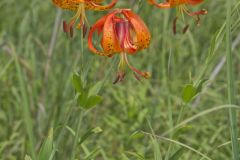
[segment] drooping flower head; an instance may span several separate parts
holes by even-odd
[[[203,2],[203,0],[166,0],[166,2],[161,2],[159,3],[155,1],[157,0],[147,0],[149,3],[154,5],[159,8],[176,8],[177,10],[177,15],[173,22],[173,31],[176,35],[176,24],[178,17],[184,15],[182,14],[186,14],[191,17],[195,19],[197,25],[201,24],[200,23],[200,15],[204,15],[207,14],[207,10],[203,9],[199,11],[194,12],[190,12],[187,8],[186,6],[189,5],[193,5],[191,6],[197,5]],[[187,24],[185,28],[184,26],[183,33],[185,33],[186,32],[189,26]]]
[[[110,9],[116,4],[118,0],[113,0],[107,5],[103,5],[101,4],[105,1],[103,0],[52,0],[53,3],[57,6],[63,9],[71,10],[76,12],[76,13],[71,19],[69,23],[68,24],[65,20],[63,23],[63,26],[64,32],[69,33],[72,38],[73,34],[73,27],[77,22],[77,28],[79,29],[84,28],[82,29],[86,31],[86,25],[89,26],[89,24],[85,14],[85,10],[89,10],[102,11]]]
[[[91,27],[88,38],[89,49],[93,52],[99,55],[108,57],[112,57],[113,55],[120,54],[121,56],[118,68],[118,73],[116,81],[113,83],[116,83],[123,80],[125,76],[125,66],[127,65],[133,72],[136,78],[139,80],[141,76],[148,79],[151,75],[147,72],[140,71],[129,64],[129,62],[127,58],[127,54],[134,55],[139,51],[144,49],[148,47],[150,42],[150,35],[149,31],[147,27],[140,17],[134,13],[129,9],[117,9],[106,15],[100,19]],[[93,44],[93,36],[96,31],[101,39],[100,45],[102,49],[97,49]]]

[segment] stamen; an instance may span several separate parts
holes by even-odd
[[[87,26],[84,24],[83,25],[83,31],[82,29],[83,35],[83,37],[84,39],[88,30]]]
[[[82,19],[81,17],[80,20],[77,26],[77,29],[81,29],[81,28],[84,24],[83,20]]]
[[[117,76],[114,82],[112,83],[115,84],[119,82],[122,82],[124,79],[126,74],[122,72],[119,72],[117,75]]]
[[[147,79],[151,77],[151,74],[148,72],[144,72],[137,69],[130,65],[130,63],[129,63],[127,58],[126,53],[121,53],[124,55],[124,59],[127,65],[128,65],[130,69],[139,75],[140,75],[145,78]]]
[[[141,78],[135,73],[133,73],[135,78],[139,81],[141,81]]]
[[[77,29],[79,29],[83,28],[83,32],[84,38],[87,32],[87,28],[84,22],[86,22],[87,25],[89,25],[85,14],[85,6],[84,2],[81,2],[80,0],[77,12],[71,19],[68,25],[66,21],[63,21],[63,30],[65,33],[69,33],[70,37],[73,37],[73,27],[77,20],[79,19],[80,21],[77,26]]]
[[[113,83],[114,84],[118,83],[120,78],[120,77],[119,73]]]
[[[72,39],[73,35],[73,26],[70,26],[70,36]]]
[[[120,77],[119,82],[122,82],[124,80],[126,73],[120,73]]]
[[[63,21],[63,29],[64,33],[67,33],[68,31],[68,25],[66,21]]]
[[[186,25],[183,29],[183,34],[185,34],[189,28],[189,25]]]
[[[175,36],[177,32],[176,29],[177,18],[178,19],[176,16],[173,22],[173,32]]]
[[[193,18],[194,20],[195,18],[196,25],[199,26],[200,24],[200,15],[204,15],[208,13],[206,9],[203,9],[199,11],[193,12],[189,12],[189,11],[185,5],[181,5],[177,8],[178,10],[178,15],[180,11],[182,14],[184,13]],[[190,26],[186,25],[183,30],[183,34],[184,32],[185,34],[188,29],[189,27]],[[174,34],[176,34],[175,25],[173,28]],[[175,24],[175,19],[174,22]]]
[[[202,10],[195,12],[194,12],[188,13],[193,16],[196,15],[205,15],[209,12],[205,9],[202,9]]]

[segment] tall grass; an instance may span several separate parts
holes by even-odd
[[[27,88],[26,83],[24,79],[25,78],[21,67],[19,62],[19,58],[18,58],[14,47],[11,43],[10,46],[10,53],[11,51],[14,58],[17,74],[18,80],[21,93],[22,104],[18,104],[21,106],[22,106],[23,114],[22,114],[27,134],[28,137],[27,137],[29,145],[29,149],[32,157],[34,158],[32,159],[36,159],[36,152],[35,148],[36,142],[35,137],[33,131],[33,127],[31,115],[29,101],[29,96],[27,92]]]
[[[228,0],[226,3],[227,8],[226,25],[226,44],[227,64],[227,68],[228,88],[228,100],[229,104],[236,104],[236,99],[235,80],[235,75],[234,77],[235,71],[233,66],[234,64],[233,60],[232,47],[232,27],[231,29],[232,24],[232,20],[231,13],[233,2],[232,0]],[[230,123],[231,136],[232,144],[232,154],[233,160],[239,160],[239,146],[238,142],[237,121],[237,113],[235,108],[231,108],[229,109]]]
[[[150,47],[128,58],[137,69],[152,71],[152,79],[139,82],[128,71],[125,82],[115,85],[111,84],[116,76],[118,57],[105,58],[92,54],[87,47],[87,39],[81,39],[81,31],[75,30],[75,36],[72,40],[61,31],[61,21],[71,19],[72,13],[62,9],[62,15],[58,17],[59,13],[50,1],[43,2],[39,0],[22,0],[20,4],[12,0],[1,0],[0,5],[0,89],[0,159],[6,160],[17,159],[35,160],[43,156],[58,160],[66,159],[97,160],[130,160],[134,159],[149,160],[171,160],[206,159],[219,160],[238,159],[237,136],[239,126],[236,115],[239,110],[237,101],[240,97],[237,91],[240,75],[236,70],[239,66],[240,57],[238,53],[240,33],[239,2],[221,0],[215,1],[206,1],[200,6],[189,8],[194,11],[205,7],[209,13],[202,18],[202,23],[200,27],[196,27],[192,20],[185,19],[190,25],[189,31],[185,34],[172,35],[172,23],[175,13],[169,10],[161,10],[147,4],[145,0],[120,0],[116,8],[129,7],[139,14],[144,20],[151,30],[152,38]],[[76,97],[76,91],[71,84],[72,75],[75,71],[79,73],[86,84],[95,90],[102,98],[102,102],[86,112],[81,109]],[[188,85],[191,89],[202,81],[213,76],[214,78],[204,83],[197,102],[195,97],[187,103],[183,103],[182,96],[183,89]],[[88,19],[91,24],[108,12],[87,12]],[[229,109],[231,126],[232,141],[230,141],[229,127],[227,123],[229,119],[225,111]],[[228,53],[228,62],[227,69],[222,61]],[[185,27],[179,20],[179,28]],[[226,8],[225,3],[228,9],[227,15],[223,12]],[[54,26],[54,19],[60,23]],[[226,44],[223,40],[226,34]],[[229,101],[225,95],[229,94]],[[207,88],[205,84],[211,84]],[[234,9],[230,8],[234,5]]]

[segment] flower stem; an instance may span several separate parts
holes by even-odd
[[[228,87],[228,100],[229,104],[236,104],[236,100],[235,98],[236,96],[234,84],[234,71],[232,53],[231,48],[232,44],[231,29],[231,12],[232,0],[227,0],[229,1],[226,1],[227,12],[226,21],[226,45],[227,63],[227,69]],[[231,136],[232,146],[232,159],[235,160],[239,160],[238,146],[237,127],[237,118],[236,109],[232,108],[229,109],[230,123]]]
[[[80,133],[79,132],[83,117],[83,113],[81,111],[80,114],[78,118],[76,131],[75,132],[74,142],[72,150],[71,159],[72,160],[76,159],[75,158],[76,150],[77,150],[77,146],[79,141],[79,137]]]
[[[84,112],[80,110],[80,111],[77,122],[77,127],[75,131],[75,135],[73,145],[71,156],[71,160],[75,160],[76,151],[79,149],[77,148],[79,140],[80,132],[79,132],[81,125],[84,114]],[[81,42],[80,40],[81,45],[80,43],[81,53],[80,61],[81,69],[80,67],[81,73],[84,76],[87,76],[86,75],[86,72],[85,75],[84,74],[84,55],[83,51],[84,53],[83,38],[84,40],[82,29],[81,32]],[[86,77],[84,77],[84,81],[85,81],[85,79]]]

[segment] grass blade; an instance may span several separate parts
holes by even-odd
[[[227,63],[227,70],[228,88],[228,100],[229,104],[236,104],[236,98],[235,100],[236,95],[234,83],[234,74],[233,59],[231,47],[232,45],[231,26],[231,14],[232,0],[227,0],[229,1],[226,1],[227,10],[226,23],[226,45]],[[229,108],[230,126],[231,133],[232,147],[232,156],[233,160],[238,160],[239,158],[238,142],[237,127],[237,116],[236,109],[234,108]]]
[[[24,82],[25,76],[24,78],[23,73],[18,59],[17,54],[13,45],[14,44],[10,44],[10,46],[12,53],[14,57],[15,66],[17,71],[17,75],[18,77],[20,90],[22,95],[23,105],[23,117],[25,124],[25,128],[26,126],[27,133],[29,140],[31,156],[34,159],[36,159],[35,145],[35,141],[33,131],[33,126],[31,117],[30,112],[30,107],[28,99],[28,96],[26,88],[26,83]]]

